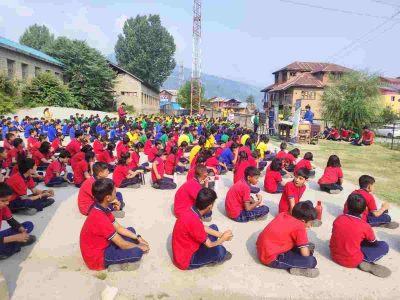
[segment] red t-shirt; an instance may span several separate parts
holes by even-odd
[[[138,168],[140,160],[140,156],[138,152],[134,151],[133,151],[131,155],[131,164],[130,162],[129,167],[130,169],[134,169]]]
[[[92,186],[95,181],[94,177],[89,177],[91,178],[86,179],[80,188],[78,196],[78,206],[80,213],[86,216],[88,214],[90,207],[92,207],[95,202],[95,200],[92,193]]]
[[[244,179],[245,169],[250,166],[252,166],[257,167],[257,163],[253,158],[249,158],[249,160],[245,161],[237,162],[235,166],[234,173],[234,178],[233,183],[235,183],[241,180],[242,179]]]
[[[262,264],[268,265],[276,260],[279,255],[288,251],[295,247],[307,246],[309,243],[304,222],[293,217],[288,212],[284,212],[277,215],[265,228],[259,235],[256,244],[258,257]]]
[[[8,206],[6,206],[1,209],[0,210],[0,227],[1,229],[1,224],[3,220],[6,221],[10,220],[12,218],[12,214]]]
[[[174,174],[174,170],[177,163],[178,157],[177,159],[176,155],[171,153],[172,154],[169,154],[165,162],[165,173],[169,175],[173,175]]]
[[[378,210],[374,196],[370,193],[362,189],[358,189],[360,190],[353,191],[352,194],[357,194],[361,195],[364,199],[366,203],[366,209],[361,216],[362,220],[363,220],[366,222],[367,222],[367,218],[369,214],[370,213]],[[346,200],[346,204],[345,202],[343,213],[346,214],[348,213],[347,202]]]
[[[338,139],[340,137],[339,132],[337,129],[333,129],[330,133],[330,135],[336,139]]]
[[[21,196],[26,195],[27,195],[27,189],[31,189],[35,187],[36,185],[32,178],[31,177],[25,178],[18,172],[16,172],[8,178],[6,182],[13,191],[14,192],[10,199],[10,202],[16,199]]]
[[[172,240],[173,262],[177,268],[184,270],[187,270],[190,264],[191,259],[194,253],[198,250],[200,246],[206,242],[207,238],[207,234],[205,231],[204,226],[201,220],[201,217],[198,212],[194,212],[193,208],[184,213],[176,220],[172,235]]]
[[[54,178],[56,173],[60,173],[66,170],[66,166],[58,160],[56,160],[51,163],[50,164],[47,169],[44,177],[44,181],[46,184],[50,182],[50,180]]]
[[[60,138],[56,138],[52,141],[51,146],[53,149],[55,151],[59,149],[61,142],[59,139]]]
[[[80,142],[76,139],[72,139],[68,145],[67,145],[65,149],[71,154],[71,158],[72,157],[79,152],[80,152],[81,146],[82,146]]]
[[[169,140],[166,144],[166,152],[169,153],[170,153],[171,149],[175,144],[175,142],[171,140]]]
[[[180,215],[190,209],[195,203],[196,198],[198,193],[202,188],[202,187],[198,181],[196,178],[189,180],[180,187],[177,191],[175,195],[174,202],[174,211],[175,217],[179,218]]]
[[[32,149],[37,149],[36,147],[36,143],[40,141],[38,139],[31,136],[30,135],[27,139],[27,147],[29,151],[34,150]]]
[[[161,157],[156,157],[154,161],[153,160],[153,164],[157,164],[156,165],[158,173],[162,179],[164,175],[164,162]],[[157,181],[157,178],[155,173],[152,168],[151,173],[152,181],[155,182]]]
[[[363,141],[368,141],[372,144],[374,140],[374,133],[371,131],[365,131],[362,133],[362,137]]]
[[[208,167],[216,169],[218,174],[219,174],[217,166],[218,168],[219,164],[219,160],[214,156],[209,158],[206,161],[205,165]]]
[[[239,148],[238,153],[242,152],[243,151],[247,153],[248,158],[250,158],[252,156],[252,152],[250,148],[246,146],[243,146]]]
[[[105,269],[104,260],[104,254],[105,250],[110,244],[113,237],[117,234],[113,224],[115,220],[110,210],[96,205],[90,212],[83,225],[80,235],[80,248],[83,259],[88,268],[92,270],[101,270]]]
[[[276,156],[277,159],[282,159],[280,160],[285,159],[286,159],[286,157],[287,153],[284,151],[282,150],[278,152]]]
[[[187,181],[194,178],[195,176],[195,167],[193,167],[189,169],[187,176]]]
[[[49,159],[51,155],[50,153],[44,154],[39,151],[35,151],[32,155],[33,160],[34,159],[36,167],[44,164],[42,160],[43,159],[49,160],[47,159]]]
[[[97,159],[97,161],[102,162],[109,164],[115,161],[115,157],[110,155],[110,152],[106,150],[102,150],[104,151],[100,151],[96,157]]]
[[[85,179],[84,173],[87,172],[88,172],[89,168],[88,163],[86,160],[82,160],[75,164],[75,166],[73,170],[74,174],[73,178],[74,184],[78,184],[78,185],[83,183]]]
[[[112,178],[116,187],[120,187],[121,184],[124,179],[128,176],[130,168],[126,165],[117,165],[115,169],[114,170]]]
[[[12,149],[14,147],[12,146],[11,145],[6,138],[3,143],[3,147],[8,151]]]
[[[81,161],[85,160],[85,153],[80,151],[73,156],[71,158],[69,161],[72,168],[73,170],[77,164]]]
[[[293,165],[295,163],[296,159],[291,153],[287,153],[285,158],[287,162],[289,165]]]
[[[324,173],[322,177],[318,180],[318,184],[335,184],[340,180],[338,179],[343,178],[343,173],[341,168],[339,167],[326,167],[324,171]]]
[[[101,152],[105,150],[103,145],[100,141],[96,139],[93,143],[93,150],[96,155],[100,154]]]
[[[148,161],[153,162],[156,157],[157,151],[158,153],[158,148],[155,146],[153,146],[149,151],[148,157]]]
[[[120,159],[122,154],[122,153],[126,153],[129,152],[129,147],[128,145],[124,145],[122,141],[120,141],[117,145],[116,150],[117,154],[117,158]]]
[[[297,171],[300,169],[304,168],[311,171],[312,170],[312,166],[310,161],[305,159],[303,159],[299,161],[295,166],[294,170],[294,174],[297,175]]]
[[[293,181],[291,181],[285,184],[284,190],[279,203],[279,213],[285,212],[289,212],[290,210],[289,198],[294,198],[296,204],[299,202],[303,194],[306,189],[305,185],[301,187],[296,187]]]
[[[337,217],[333,224],[332,235],[330,241],[331,258],[340,265],[351,268],[357,267],[364,259],[364,255],[361,250],[361,244],[364,240],[372,242],[376,240],[374,232],[371,226],[360,218],[350,215],[342,215]]]
[[[145,142],[144,147],[144,153],[145,155],[149,155],[150,151],[150,148],[151,150],[153,143],[152,144],[152,140],[149,139]]]
[[[271,193],[275,193],[279,182],[282,182],[282,177],[279,171],[273,171],[269,169],[270,170],[267,170],[264,181],[264,188],[266,192]]]
[[[251,200],[250,191],[250,187],[248,183],[244,180],[240,180],[231,187],[226,195],[225,206],[226,212],[229,218],[235,219],[240,215],[241,211],[245,209],[245,202],[249,202]]]

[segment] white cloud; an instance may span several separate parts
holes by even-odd
[[[105,53],[109,53],[113,48],[107,35],[103,32],[101,28],[96,25],[91,23],[87,17],[88,11],[87,7],[83,7],[78,10],[77,15],[69,15],[69,21],[64,24],[64,28],[68,34],[72,38],[79,39],[83,39],[87,41],[92,47],[96,48]]]
[[[129,17],[124,14],[120,16],[115,20],[114,29],[114,31],[118,33],[122,32],[123,27],[125,22],[128,18]]]
[[[26,6],[21,5],[17,5],[15,8],[15,11],[18,16],[25,17],[29,17],[33,15],[34,11],[33,9]]]

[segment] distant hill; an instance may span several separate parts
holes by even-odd
[[[210,98],[216,96],[227,98],[235,98],[240,100],[244,102],[249,95],[253,95],[256,100],[256,103],[259,108],[262,108],[262,102],[261,100],[263,96],[260,91],[262,88],[245,83],[203,73],[202,76],[202,82],[205,87],[205,97]],[[177,66],[171,75],[167,79],[163,86],[164,89],[168,89],[175,90],[179,89],[179,71]],[[184,74],[185,80],[190,80],[191,76],[191,69],[187,68],[184,68]],[[110,54],[107,58],[111,61],[116,63],[115,54]]]

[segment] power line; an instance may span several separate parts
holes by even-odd
[[[395,7],[400,7],[400,5],[384,1],[378,0],[371,0],[374,2],[381,4],[390,6]]]
[[[345,56],[346,56],[356,49],[350,49],[352,48],[360,42],[362,43],[361,41],[369,36],[383,27],[388,23],[395,19],[395,17],[399,15],[400,14],[400,10],[395,13],[388,19],[381,23],[350,43],[344,47],[328,58],[328,61],[335,60],[335,57],[338,57],[340,59],[344,57],[339,55],[343,52],[347,53],[346,54]],[[395,25],[399,24],[398,23],[397,21],[394,25]],[[345,50],[350,50],[351,51],[347,51]],[[390,27],[393,28],[394,26]]]
[[[347,10],[336,8],[325,7],[317,5],[291,0],[279,0],[282,2],[288,3],[296,5],[319,9],[324,10],[337,12],[347,14],[355,15],[363,17],[371,17],[375,18],[388,20],[388,19],[392,20],[392,19],[385,16],[374,15],[372,14],[359,12],[355,11]]]

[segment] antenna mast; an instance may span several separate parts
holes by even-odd
[[[194,0],[193,9],[193,56],[192,67],[191,90],[191,107],[190,114],[192,115],[194,110],[200,111],[201,95],[201,44],[201,0]]]

